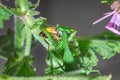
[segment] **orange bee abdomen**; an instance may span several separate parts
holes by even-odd
[[[51,32],[51,34],[55,40],[59,41],[61,38],[60,34],[58,33],[60,32],[58,32],[56,27],[47,27],[46,29],[50,34]]]
[[[50,33],[58,34],[57,33],[57,31],[56,27],[47,27],[46,30]]]

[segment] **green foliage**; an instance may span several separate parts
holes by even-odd
[[[12,80],[21,80],[22,79],[22,80],[111,80],[111,75],[108,76],[77,76],[77,77],[76,76],[73,77],[73,76],[69,76],[69,77],[63,77],[63,76],[44,76],[44,77],[36,77],[34,78],[34,77],[25,78],[23,77],[23,78],[19,78],[19,77],[12,77]],[[11,77],[10,77],[11,78]],[[11,79],[10,80],[11,80]]]
[[[35,4],[33,4],[27,0],[16,0],[16,7],[9,9],[1,5],[0,8],[0,28],[2,28],[3,24],[3,20],[5,20],[9,19],[11,13],[12,15],[13,13],[15,20],[15,29],[14,34],[13,33],[12,31],[8,31],[7,35],[3,36],[0,36],[0,56],[5,58],[7,60],[5,65],[4,66],[4,74],[12,76],[36,76],[35,69],[32,65],[33,58],[32,58],[30,53],[32,44],[32,39],[38,40],[46,49],[48,52],[46,59],[47,64],[48,66],[45,73],[49,74],[50,75],[58,75],[56,74],[65,75],[71,75],[69,76],[76,75],[74,76],[83,74],[87,75],[93,72],[95,72],[99,73],[99,71],[97,70],[93,70],[93,66],[97,66],[98,60],[96,53],[98,53],[104,59],[108,59],[114,56],[115,54],[120,52],[120,40],[119,36],[116,35],[111,33],[103,33],[103,34],[87,38],[75,37],[76,31],[73,29],[66,27],[58,25],[55,27],[57,28],[53,27],[49,28],[51,26],[47,24],[47,23],[45,18],[39,17],[41,18],[35,18],[34,16],[39,14],[39,12],[35,10],[38,5],[39,5],[39,1]],[[100,80],[98,79],[108,80],[112,77],[111,76],[107,76],[108,77],[83,77],[80,79],[85,80]],[[114,0],[102,0],[103,3],[111,4]],[[45,79],[56,80],[54,79],[57,79],[52,77],[50,78],[42,78]],[[50,28],[50,31],[46,29]],[[60,77],[60,80],[64,78]],[[71,80],[75,80],[77,78],[73,79]],[[42,35],[39,34],[42,32]],[[58,37],[59,38],[61,39],[59,41]],[[14,39],[13,36],[14,35],[15,35]],[[16,78],[13,79],[17,80]],[[59,77],[56,78],[59,79]],[[53,29],[58,29],[56,30]]]
[[[19,58],[18,56],[14,50],[16,49],[14,49],[14,45],[13,40],[14,42],[13,38],[14,40],[13,35],[13,31],[9,30],[8,29],[7,35],[4,36],[0,36],[0,45],[1,43],[0,50],[0,57],[4,58],[2,59],[7,59],[6,65],[5,63],[3,70],[4,68],[4,74],[8,75],[17,76],[34,76],[36,75],[35,70],[32,65],[33,64],[31,64],[33,60],[32,57],[28,56],[23,57],[22,53],[21,52]]]
[[[98,41],[101,41],[99,42],[100,43],[102,42],[103,44],[107,46],[104,46],[104,48],[103,51],[105,50],[106,51],[107,51],[106,54],[104,54],[104,57],[103,58],[106,59],[106,58],[108,59],[114,56],[116,53],[120,53],[120,37],[118,35],[116,35],[114,33],[111,33],[111,32],[104,32],[104,33],[102,33],[101,35],[94,36],[93,38],[97,39]],[[103,56],[103,52],[99,52],[100,55]],[[97,44],[98,42],[97,43],[95,42],[95,43],[93,42],[94,44]],[[100,45],[98,44],[99,46],[101,45],[102,48],[102,45],[101,44]],[[95,46],[94,46],[95,49]],[[103,35],[105,35],[103,36]],[[96,47],[97,48],[97,47]],[[106,49],[106,50],[105,49]],[[105,53],[105,52],[104,53]]]
[[[0,36],[0,57],[5,58],[6,58],[6,59],[11,57],[12,56],[14,52],[14,47],[13,49],[14,44],[13,39],[13,31],[9,30],[8,29],[7,34],[8,35]]]
[[[8,20],[10,16],[10,13],[7,8],[3,7],[0,3],[0,28],[3,28],[3,24],[4,20]]]
[[[29,9],[29,7],[27,1],[28,0],[16,0],[17,9],[20,13],[20,15],[25,15]]]
[[[85,74],[87,75],[93,72],[95,72],[99,73],[99,70],[93,70],[93,67],[96,66],[97,66],[98,60],[97,56],[96,55],[97,52],[100,56],[102,56],[103,59],[109,59],[113,57],[113,56],[117,54],[115,53],[120,53],[120,40],[119,36],[114,34],[110,32],[107,32],[103,33],[99,35],[91,37],[85,38],[80,37],[76,37],[71,41],[69,42],[69,46],[71,51],[74,58],[74,62],[70,64],[67,64],[63,62],[59,56],[57,56],[58,62],[59,60],[61,61],[60,64],[62,65],[57,65],[57,70],[56,68],[56,65],[51,65],[53,68],[54,69],[50,71],[51,68],[47,69],[51,72],[55,70],[56,75],[57,74],[59,74],[64,72],[64,75],[68,74],[69,71],[73,71],[70,75],[75,75]],[[60,56],[64,55],[62,53],[64,52],[57,50],[57,53],[56,52],[55,50],[53,54],[60,54]],[[59,64],[57,62],[53,60],[53,63]],[[68,69],[68,70],[66,74],[66,69]],[[74,71],[76,71],[77,69],[77,74]],[[50,62],[50,59],[48,61]],[[50,66],[50,63],[48,65]],[[56,69],[57,71],[57,72],[56,74]],[[53,58],[55,58],[54,56]]]
[[[12,78],[10,78],[10,77],[6,75],[0,74],[0,80],[12,80]]]
[[[116,0],[102,0],[101,3],[102,3],[110,4],[114,1]]]
[[[0,80],[69,80],[67,79],[72,80],[111,80],[111,75],[107,76],[73,76],[75,77],[71,76],[50,76],[36,77],[11,77],[4,75],[0,75]]]
[[[13,57],[9,58],[7,62],[4,67],[4,72],[3,73],[7,75],[14,76],[24,76],[28,77],[31,76],[35,76],[36,75],[35,70],[32,65],[31,62],[32,64],[32,57],[30,56],[26,56],[22,58],[24,59],[18,60],[15,56],[11,56]]]
[[[13,14],[15,19],[15,28],[14,35],[12,32],[12,34],[10,33],[4,37],[1,37],[0,43],[1,41],[1,48],[0,50],[5,53],[0,53],[1,57],[5,57],[7,60],[6,64],[4,66],[4,70],[3,70],[4,72],[3,73],[8,75],[15,76],[34,76],[36,75],[35,70],[36,69],[32,66],[31,62],[32,64],[33,59],[32,59],[30,54],[32,41],[33,40],[32,35],[33,35],[35,39],[40,41],[42,44],[46,46],[45,44],[46,44],[43,38],[39,36],[40,28],[41,26],[45,26],[42,24],[46,24],[45,19],[41,18],[34,19],[33,16],[37,13],[30,13],[35,11],[32,7],[32,10],[29,9],[30,5],[31,6],[33,5],[31,4],[28,5],[27,0],[17,0],[16,4],[17,3],[18,5],[16,7],[16,8],[7,9],[7,11]],[[37,2],[35,5],[34,3],[34,9],[38,4]],[[26,14],[30,16],[25,16],[23,15],[27,15]],[[9,41],[9,45],[8,43],[5,43]],[[3,44],[7,44],[8,45],[5,45]],[[6,50],[9,49],[9,51]],[[14,36],[15,34],[15,38]],[[7,41],[5,42],[3,41]],[[12,43],[12,47],[11,45]],[[2,46],[3,45],[3,47]]]
[[[81,68],[86,69],[89,71],[92,71],[92,67],[96,66],[98,61],[98,59],[96,55],[94,54],[98,53],[101,57],[102,56],[103,59],[109,59],[115,55],[120,52],[120,40],[119,36],[109,32],[106,32],[102,34],[97,36],[91,37],[85,39],[84,37],[84,39],[80,38],[76,38],[79,44],[79,48],[81,53],[80,52],[79,58],[80,59],[78,59],[80,63],[79,63],[81,66]]]

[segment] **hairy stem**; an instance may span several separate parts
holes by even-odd
[[[30,54],[31,46],[32,40],[32,36],[31,31],[28,27],[26,30],[27,34],[26,34],[25,47],[24,55],[27,56],[31,55]],[[27,27],[27,26],[26,25],[26,27]]]
[[[19,19],[15,17],[14,16],[15,20],[15,45],[16,57],[17,55],[18,59],[21,59],[23,55],[22,56],[24,42],[24,38],[22,33],[24,25],[23,24],[20,20],[21,19]]]
[[[42,37],[39,36],[39,33],[40,29],[38,28],[33,29],[34,23],[35,25],[35,21],[34,17],[27,12],[29,9],[29,5],[27,4],[27,0],[17,0],[17,4],[19,7],[21,11],[21,15],[22,14],[20,17],[22,18],[23,22],[25,25],[25,30],[26,28],[25,33],[26,37],[25,46],[25,51],[24,52],[25,56],[29,55],[30,53],[32,39],[32,35],[41,43],[43,44],[46,49],[47,47],[45,46],[48,46]]]

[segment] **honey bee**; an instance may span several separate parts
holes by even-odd
[[[55,40],[56,41],[58,42],[61,38],[61,36],[59,32],[56,27],[47,27],[46,29],[51,35]],[[41,36],[47,39],[48,37],[42,30],[40,33],[40,37]]]

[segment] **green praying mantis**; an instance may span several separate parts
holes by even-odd
[[[70,64],[74,62],[74,58],[68,44],[68,42],[72,40],[72,39],[76,33],[76,30],[69,28],[63,26],[57,25],[57,27],[50,27],[42,28],[40,32],[40,36],[44,37],[45,42],[48,44],[48,54],[47,61],[49,62],[47,62],[50,66],[51,64],[51,68],[53,75],[54,73],[54,69],[56,68],[60,68],[64,71],[68,69],[64,66],[67,64]],[[54,63],[55,62],[57,63]]]

